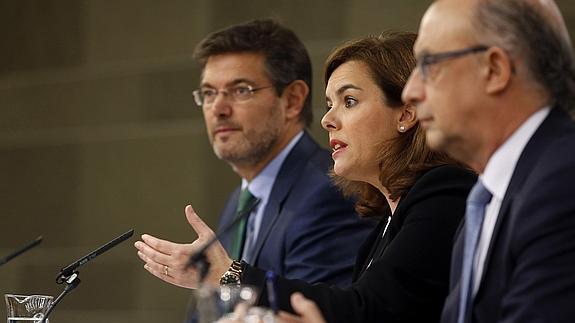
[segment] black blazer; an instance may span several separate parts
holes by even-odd
[[[270,194],[269,200],[265,208],[261,226],[251,259],[245,261],[264,270],[271,270],[284,277],[303,280],[311,283],[322,282],[348,287],[351,283],[355,257],[360,244],[374,227],[374,223],[360,219],[354,211],[353,201],[344,198],[339,190],[333,184],[328,175],[329,170],[333,165],[330,153],[318,145],[306,131],[286,158],[279,171]],[[220,229],[229,225],[235,218],[239,192],[238,187],[228,201],[220,218]],[[222,236],[220,242],[230,252],[233,230]],[[337,255],[330,252],[337,249]]]
[[[518,161],[502,203],[484,266],[484,273],[472,307],[472,322],[507,322],[539,322],[560,323],[575,322],[575,125],[568,115],[558,108],[554,108],[528,142]],[[453,323],[457,321],[459,294],[459,279],[461,275],[463,231],[458,236],[454,249],[450,290],[442,317],[442,323]]]
[[[471,172],[452,166],[440,166],[429,171],[419,178],[412,188],[401,200],[391,220],[388,230],[382,238],[381,234],[387,220],[383,220],[367,239],[361,248],[356,263],[356,280],[350,288],[342,289],[324,284],[309,285],[300,281],[278,278],[278,296],[280,309],[291,311],[289,296],[295,291],[300,291],[317,303],[328,322],[438,322],[448,287],[449,265],[454,234],[464,213],[466,197],[477,177]],[[241,278],[243,283],[256,285],[263,289],[261,304],[266,306],[267,292],[264,283],[264,272],[247,265]],[[372,250],[382,243],[385,247],[384,251],[376,256],[370,267],[364,270],[365,266],[371,259]]]

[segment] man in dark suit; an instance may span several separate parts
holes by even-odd
[[[428,144],[433,148],[444,150],[474,168],[481,175],[468,200],[465,222],[460,229],[454,248],[451,271],[450,293],[446,301],[442,317],[443,323],[484,322],[575,322],[575,199],[573,193],[575,182],[575,126],[568,114],[575,105],[575,63],[569,36],[560,12],[552,0],[440,0],[433,3],[422,19],[419,36],[414,49],[418,62],[403,93],[404,100],[417,106],[419,119],[426,130]]]
[[[345,199],[331,181],[328,174],[332,164],[329,152],[321,148],[304,129],[312,122],[311,97],[311,64],[307,51],[294,33],[272,20],[260,20],[233,26],[209,35],[197,46],[194,56],[203,67],[200,88],[194,94],[197,105],[202,107],[209,139],[217,156],[231,165],[233,169],[242,179],[242,184],[227,201],[220,222],[220,228],[228,227],[243,210],[244,200],[259,199],[259,204],[247,212],[247,219],[222,236],[221,241],[229,254],[237,261],[242,260],[266,270],[271,270],[279,275],[311,282],[323,282],[343,286],[350,284],[355,257],[358,249],[373,227],[373,223],[362,220],[355,214],[352,201]],[[178,286],[189,287],[190,273],[186,271],[186,264],[194,249],[191,244],[176,244],[145,235],[136,245],[148,271],[162,279]],[[196,245],[206,241],[195,241]]]

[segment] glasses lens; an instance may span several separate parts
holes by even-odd
[[[251,86],[238,86],[231,89],[230,90],[235,101],[245,101],[249,99],[253,93],[254,92]]]

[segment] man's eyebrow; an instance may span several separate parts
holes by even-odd
[[[239,84],[244,83],[251,85],[253,85],[256,83],[255,82],[249,79],[243,78],[238,78],[240,79],[235,79],[227,83],[226,83],[225,87],[230,87],[235,86]],[[215,88],[215,86],[214,86],[208,82],[204,82],[199,86],[204,87]]]
[[[243,78],[238,78],[240,79],[236,79],[228,83],[227,82],[227,86],[234,86],[242,83],[246,83],[250,85],[254,85],[255,83],[255,82],[249,79]]]

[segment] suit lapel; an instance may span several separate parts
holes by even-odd
[[[299,176],[309,157],[320,148],[305,131],[302,137],[285,159],[276,178],[267,204],[265,208],[259,232],[250,259],[245,259],[249,264],[255,264],[267,238],[271,232],[274,224],[282,213],[284,203],[296,180]]]
[[[271,229],[278,218],[281,210],[280,204],[281,202],[270,197],[266,206],[263,216],[261,225],[260,230],[258,234],[257,239],[254,245],[254,249],[250,256],[246,261],[247,262],[255,265],[263,246],[264,242],[272,230]]]

